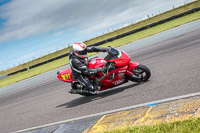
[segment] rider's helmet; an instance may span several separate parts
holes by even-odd
[[[72,45],[72,49],[75,55],[79,57],[80,58],[87,58],[88,56],[87,50],[87,46],[82,42],[77,42]]]

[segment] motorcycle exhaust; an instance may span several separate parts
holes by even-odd
[[[69,92],[69,93],[74,94],[78,94],[89,93],[89,91],[88,90],[84,90],[80,89],[81,90],[71,89]]]

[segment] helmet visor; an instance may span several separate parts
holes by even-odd
[[[87,55],[87,49],[85,49],[81,51],[77,51],[78,54],[81,55]]]

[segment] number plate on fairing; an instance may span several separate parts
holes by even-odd
[[[70,74],[65,74],[67,75],[63,75],[61,76],[64,80],[69,79],[71,78]]]

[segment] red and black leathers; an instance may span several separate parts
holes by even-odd
[[[98,73],[104,71],[104,68],[90,69],[89,70],[88,65],[87,58],[80,58],[74,54],[74,53],[71,49],[69,56],[70,64],[72,72],[74,79],[75,79],[79,82],[87,88],[85,89],[92,90],[94,88],[92,84],[88,78],[88,76],[97,74]],[[107,52],[109,48],[97,47],[91,46],[93,47],[87,47],[87,51],[88,53],[93,52]]]

